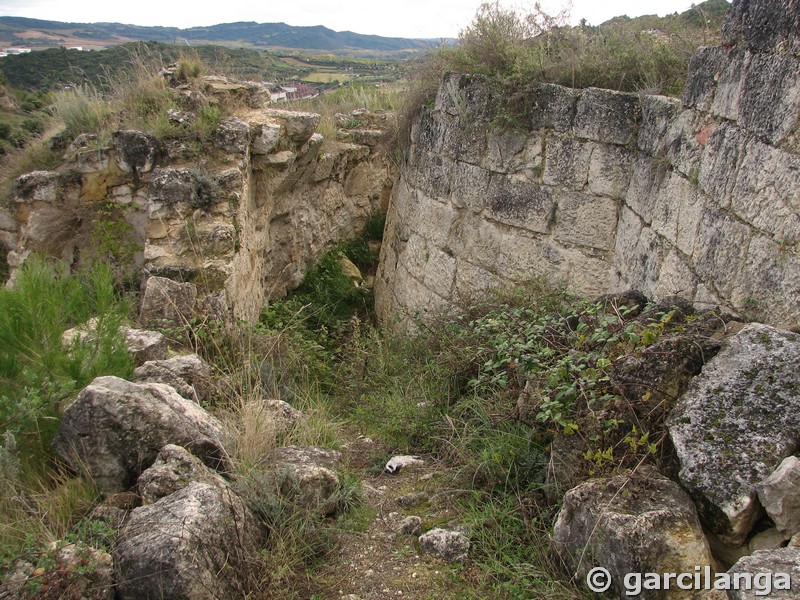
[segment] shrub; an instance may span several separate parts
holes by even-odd
[[[125,349],[119,325],[126,311],[116,294],[111,273],[101,265],[71,277],[64,267],[30,259],[22,269],[14,287],[0,289],[0,430],[13,433],[31,458],[49,453],[49,440],[57,425],[61,402],[97,376],[111,374],[126,376],[132,372],[131,360]],[[97,333],[91,341],[75,345],[69,353],[64,350],[61,338],[64,330],[88,321],[91,316],[98,316]]]
[[[509,115],[512,124],[521,120],[515,118],[525,107],[526,90],[544,81],[577,88],[598,87],[623,91],[681,95],[690,57],[698,47],[715,43],[728,5],[724,0],[710,0],[682,14],[663,17],[616,18],[596,27],[590,26],[584,21],[578,26],[568,26],[565,13],[549,16],[537,2],[529,13],[503,7],[497,2],[482,4],[472,23],[460,33],[458,45],[454,48],[443,47],[434,52],[418,67],[403,119],[406,123],[433,98],[443,72],[452,71],[486,75]]]
[[[71,90],[58,92],[53,95],[53,115],[64,124],[66,135],[73,139],[82,133],[99,133],[109,124],[114,110],[111,105],[96,89],[89,86],[84,86]]]

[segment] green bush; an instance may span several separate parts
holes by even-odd
[[[119,326],[127,311],[115,292],[113,277],[107,268],[99,265],[74,277],[58,264],[52,265],[36,260],[28,260],[19,274],[14,287],[0,289],[0,431],[10,432],[16,436],[20,446],[32,452],[31,457],[49,453],[49,441],[57,426],[62,401],[100,375],[129,376],[133,368]],[[97,317],[96,334],[85,342],[76,344],[67,352],[62,344],[62,334],[66,329],[85,323],[92,317]]]

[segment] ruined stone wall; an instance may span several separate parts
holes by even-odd
[[[793,0],[771,1],[775,22],[754,33],[747,3],[735,3],[726,25],[727,47],[703,48],[692,59],[683,101],[657,96],[628,94],[598,89],[577,90],[542,83],[529,94],[527,115],[515,131],[495,127],[499,101],[482,78],[450,73],[443,79],[433,108],[420,115],[414,127],[409,160],[393,193],[376,286],[378,312],[383,322],[429,316],[491,288],[539,275],[566,281],[573,290],[591,296],[635,287],[654,299],[677,294],[704,306],[719,306],[778,326],[797,327],[800,322],[800,126],[800,65],[797,54],[797,30],[786,24],[799,9]]]
[[[75,263],[97,257],[116,263],[125,262],[117,254],[129,251],[128,276],[147,278],[154,275],[197,285],[199,306],[217,317],[225,313],[238,319],[255,320],[266,301],[286,295],[331,246],[360,232],[372,212],[386,208],[394,173],[389,160],[376,144],[379,131],[369,130],[348,132],[368,143],[326,142],[315,131],[320,118],[317,114],[254,108],[222,121],[202,149],[181,139],[163,140],[139,131],[117,131],[106,146],[92,136],[82,136],[66,149],[63,163],[54,171],[38,171],[21,176],[13,185],[14,210],[0,211],[0,243],[8,248],[8,263],[14,273],[33,251]],[[183,111],[171,115],[177,126],[195,117]],[[348,122],[371,117],[374,125],[376,115],[348,115]]]

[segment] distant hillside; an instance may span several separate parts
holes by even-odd
[[[337,32],[323,26],[301,27],[278,23],[239,22],[184,29],[172,27],[150,27],[113,23],[68,23],[16,17],[0,17],[0,44],[19,45],[41,49],[48,47],[85,45],[94,48],[106,47],[132,41],[156,41],[168,43],[213,44],[266,48],[285,48],[332,52],[346,50],[380,52],[394,52],[426,49],[435,44],[430,40],[392,38],[348,32]]]

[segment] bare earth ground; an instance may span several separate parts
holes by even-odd
[[[421,456],[425,463],[408,466],[395,475],[384,474],[380,469],[392,455],[368,438],[352,435],[343,449],[343,460],[353,472],[358,474],[364,486],[364,510],[369,522],[364,533],[352,533],[345,536],[335,554],[327,558],[325,566],[313,576],[313,599],[372,600],[395,598],[419,600],[476,597],[465,593],[465,581],[454,574],[459,567],[424,553],[420,548],[416,536],[398,533],[400,522],[411,514],[422,518],[422,532],[438,527],[451,528],[459,524],[449,501],[457,491],[442,488],[453,477],[431,457]]]

